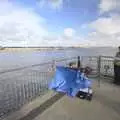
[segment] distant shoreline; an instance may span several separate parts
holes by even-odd
[[[22,52],[35,51],[46,51],[59,50],[72,49],[76,49],[76,47],[2,47],[4,48],[0,48],[0,53],[3,52]]]
[[[106,50],[106,48],[110,50],[112,48],[117,50],[117,47],[108,47],[110,46],[106,47],[1,47],[0,45],[0,53],[4,53],[15,52],[27,52],[42,51],[49,51],[64,50],[72,50],[75,49],[73,50],[77,49],[75,50],[79,49],[78,50],[81,48],[86,49],[90,48],[88,49],[93,49],[97,48],[98,50],[98,48],[102,50],[103,49],[105,48]]]

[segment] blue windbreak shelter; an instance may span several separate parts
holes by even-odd
[[[82,89],[86,88],[91,87],[91,81],[86,78],[83,73],[82,73],[76,69],[74,69],[63,67],[58,67],[60,66],[56,67],[56,72],[52,81],[49,86],[49,88],[54,90],[58,92],[62,92],[67,94],[68,95],[73,97],[76,96],[76,95],[80,89]]]

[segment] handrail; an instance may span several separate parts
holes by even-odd
[[[110,58],[114,59],[114,57],[112,56],[102,56],[100,57],[106,58]]]
[[[17,68],[11,69],[10,69],[0,72],[0,74],[9,73],[9,72],[13,72],[21,70],[30,68],[40,66],[49,65],[47,64],[52,64],[53,61],[48,61],[48,62],[41,63],[39,64],[35,64],[27,66]],[[67,60],[75,59],[77,57],[70,57],[72,58],[67,58],[56,60],[58,59],[54,60],[56,62],[68,61]]]

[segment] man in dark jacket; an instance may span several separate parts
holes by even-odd
[[[114,61],[114,77],[115,75],[114,79],[114,83],[120,85],[120,45],[118,48],[119,50],[116,54]]]

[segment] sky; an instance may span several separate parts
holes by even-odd
[[[20,46],[24,47],[31,46],[85,46],[89,47],[94,46],[109,46],[116,47],[120,45],[120,0],[0,0],[0,46]]]

